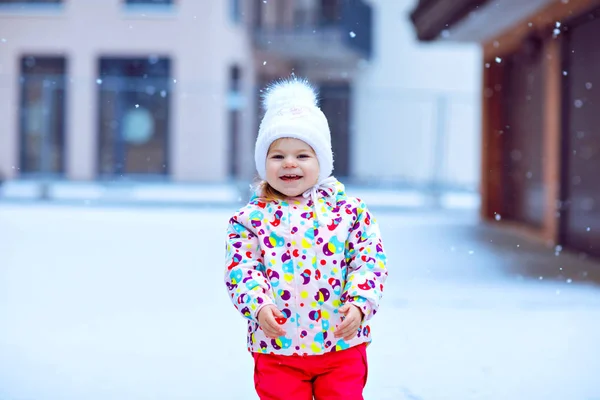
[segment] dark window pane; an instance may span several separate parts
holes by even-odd
[[[241,77],[241,71],[239,66],[232,66],[229,71],[229,113],[229,150],[230,158],[229,173],[231,177],[238,177],[241,173],[241,169],[239,151],[241,144],[240,120],[241,116],[241,95],[240,91]]]
[[[0,0],[0,4],[59,4],[63,2],[63,0]]]
[[[242,13],[241,4],[241,0],[230,0],[230,4],[231,18],[233,22],[237,23],[241,21]]]
[[[339,0],[321,0],[321,21],[323,25],[333,25],[338,24],[341,16],[340,14],[341,10]]]
[[[506,105],[505,122],[503,128],[504,180],[506,188],[504,201],[505,207],[501,215],[511,219],[524,222],[533,226],[542,226],[544,218],[544,209],[540,206],[545,196],[543,177],[542,151],[543,147],[543,104],[544,98],[543,69],[544,57],[538,42],[531,42],[532,48],[524,47],[514,54],[506,58],[505,83],[493,89],[500,90],[505,94]]]
[[[167,150],[169,117],[170,63],[168,59],[152,57],[142,59],[104,58],[100,59],[100,76],[97,81],[99,89],[100,105],[99,137],[100,153],[100,173],[111,175],[134,174],[165,174],[167,170]]]
[[[350,105],[351,89],[348,83],[328,83],[320,86],[320,109],[328,116],[335,162],[335,166],[336,176],[345,177],[349,176],[350,139],[350,124],[351,110]]]
[[[230,90],[236,92],[240,90],[240,86],[241,72],[239,67],[238,66],[234,66],[230,68],[229,75],[229,84]]]
[[[164,4],[166,5],[173,4],[173,0],[126,0],[124,1],[128,4],[152,4],[150,5],[157,4]]]
[[[254,0],[253,22],[255,28],[262,28],[263,22],[263,18],[264,4],[262,0]]]
[[[596,18],[590,18],[571,28],[565,48],[568,75],[564,78],[567,83],[566,100],[563,104],[567,127],[563,133],[566,139],[566,145],[563,149],[563,187],[567,208],[566,217],[563,221],[563,236],[567,245],[572,248],[600,257],[600,186],[598,176],[600,169],[600,115],[598,111],[600,106],[600,93],[596,88],[600,80],[600,55],[596,38],[600,35],[600,9],[591,14]]]
[[[20,118],[21,170],[26,173],[64,173],[65,93],[65,59],[61,57],[44,57],[26,56],[21,59],[21,74],[20,78],[21,90]]]

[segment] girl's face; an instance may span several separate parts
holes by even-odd
[[[267,154],[266,167],[267,182],[275,189],[281,193],[289,197],[294,197],[299,196],[316,184],[318,179],[320,170],[318,160],[314,151],[309,145],[299,139],[289,138],[279,139],[272,143]]]

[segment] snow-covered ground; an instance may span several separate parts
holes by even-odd
[[[180,210],[173,208],[97,208],[0,204],[0,400],[256,399],[252,381],[252,359],[245,351],[245,324],[228,301],[223,283],[224,229],[231,209]],[[393,213],[377,212],[389,256],[390,276],[381,309],[373,324],[374,344],[369,348],[370,372],[365,398],[376,400],[491,399],[600,400],[600,289],[576,280],[551,280],[519,275],[520,265],[539,262],[544,250],[529,245],[496,247],[497,234],[479,226],[469,214]],[[572,259],[560,256],[541,263],[551,271],[570,267]],[[600,268],[591,262],[585,268]]]

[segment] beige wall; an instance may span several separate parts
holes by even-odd
[[[119,0],[85,1],[65,1],[62,11],[35,11],[19,12],[0,9],[0,37],[7,40],[0,42],[0,170],[14,178],[19,172],[12,166],[18,166],[18,93],[19,60],[22,55],[62,54],[66,56],[69,85],[67,91],[67,174],[69,179],[90,180],[95,178],[97,171],[97,122],[98,114],[96,78],[99,58],[103,56],[147,56],[155,54],[170,57],[172,64],[171,78],[176,79],[170,105],[171,119],[169,157],[172,179],[179,181],[221,181],[227,178],[228,164],[227,95],[230,66],[236,63],[242,68],[243,87],[247,99],[251,99],[251,93],[254,89],[254,77],[250,39],[243,24],[234,25],[230,18],[229,1],[217,0],[178,0],[173,8],[167,10],[128,8]],[[254,133],[254,104],[248,100],[242,114],[243,143],[251,143]]]

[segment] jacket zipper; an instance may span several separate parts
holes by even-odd
[[[298,286],[297,272],[298,267],[297,262],[293,256],[293,252],[291,252],[290,257],[292,261],[293,267],[294,296],[295,310],[299,310],[298,295],[299,297]],[[300,334],[300,321],[297,320],[300,318],[300,312],[296,311],[295,321],[296,327],[295,325],[296,336],[297,340],[298,352],[302,352],[302,346]],[[286,202],[288,209],[288,217],[290,237],[293,241],[292,232],[293,227],[292,218],[292,209],[289,203]]]

